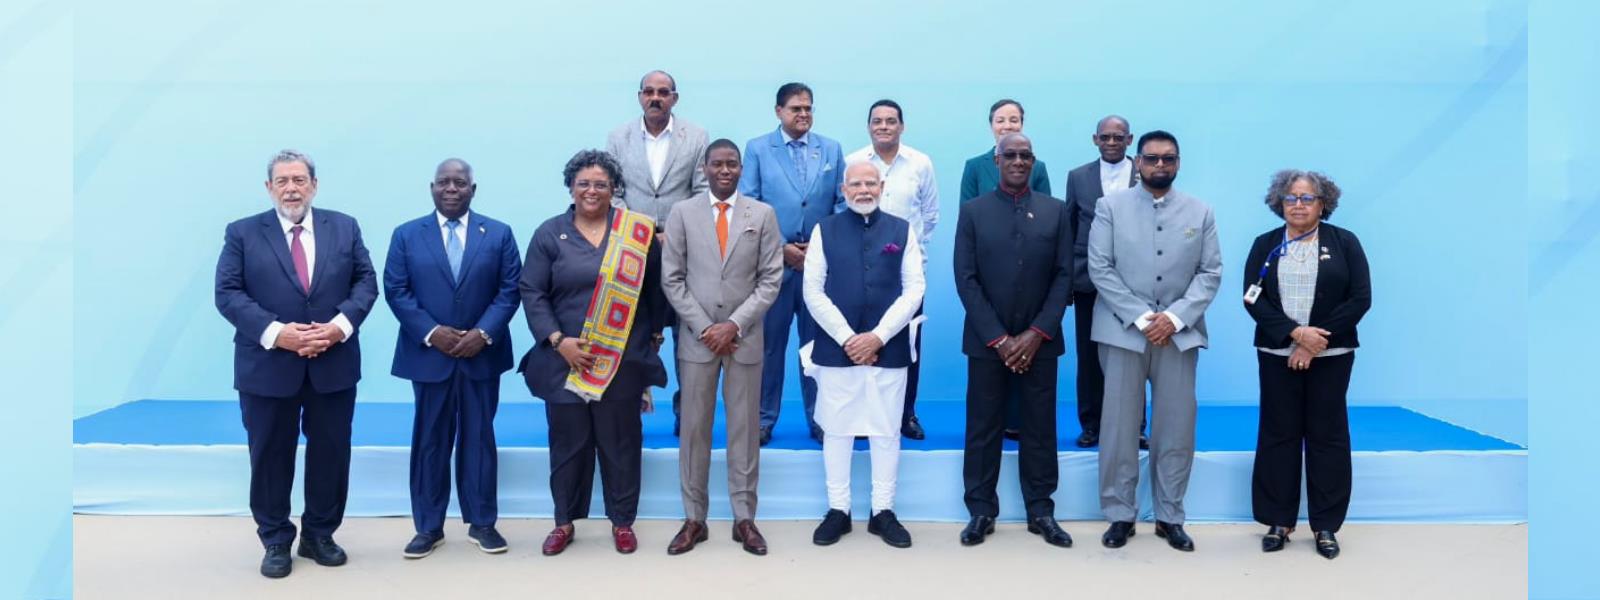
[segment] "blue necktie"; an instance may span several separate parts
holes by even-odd
[[[460,225],[459,219],[451,219],[446,222],[447,230],[447,239],[445,248],[453,279],[458,279],[463,255],[463,244],[456,234],[456,230]]]
[[[787,143],[788,147],[789,145],[791,157],[794,163],[798,177],[801,182],[807,181],[807,174],[805,156],[805,142],[801,140],[793,140]]]

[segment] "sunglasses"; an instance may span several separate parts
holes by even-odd
[[[1307,206],[1314,204],[1320,200],[1319,196],[1308,194],[1297,195],[1289,194],[1285,194],[1280,197],[1282,204],[1287,207],[1296,205]]]
[[[1113,142],[1120,143],[1129,139],[1129,136],[1121,134],[1098,134],[1097,139],[1101,142]]]
[[[1023,160],[1031,161],[1035,159],[1035,155],[1029,151],[1005,151],[1000,154],[1001,158],[1006,161]]]
[[[1154,165],[1164,164],[1177,164],[1180,155],[1174,154],[1159,155],[1151,154],[1145,154],[1140,157],[1143,162]]]

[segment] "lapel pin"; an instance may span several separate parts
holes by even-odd
[[[480,233],[480,234],[485,233],[486,233],[486,230],[481,224],[478,229]]]
[[[563,233],[559,235],[559,240],[564,240],[568,239],[568,238],[567,234]]]
[[[1026,214],[1029,219],[1033,219],[1034,217],[1034,213],[1031,212],[1027,212]]]

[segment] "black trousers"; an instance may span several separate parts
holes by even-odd
[[[1104,374],[1100,364],[1098,344],[1091,339],[1094,306],[1098,296],[1097,292],[1075,292],[1073,309],[1075,324],[1075,340],[1077,364],[1076,399],[1080,429],[1084,432],[1099,432],[1104,395]],[[1148,410],[1141,419],[1140,432],[1146,431]]]
[[[964,501],[971,516],[998,517],[999,509],[996,488],[1001,464],[1002,436],[1006,399],[1014,394],[1020,401],[1022,416],[1019,449],[1019,479],[1028,517],[1054,516],[1054,505],[1051,495],[1057,490],[1058,474],[1056,424],[1056,395],[1058,357],[1036,357],[1029,371],[1020,375],[1013,373],[999,359],[969,358],[963,478],[965,490]]]
[[[615,526],[631,525],[636,517],[641,484],[642,425],[640,411],[643,388],[617,378],[598,403],[546,403],[550,448],[550,486],[554,504],[554,520],[558,526],[589,517],[596,458],[598,454],[605,514]]]
[[[1252,505],[1255,520],[1267,526],[1292,527],[1298,520],[1302,456],[1303,451],[1309,520],[1312,531],[1339,531],[1347,513],[1351,493],[1352,467],[1346,396],[1354,360],[1354,353],[1314,359],[1308,371],[1289,370],[1286,357],[1258,352],[1260,383],[1260,419],[1252,482]]]
[[[290,521],[291,495],[294,484],[298,443],[303,431],[306,441],[304,484],[304,508],[301,520],[303,538],[331,537],[342,522],[348,493],[352,422],[356,393],[355,388],[325,394],[316,392],[307,380],[293,397],[269,397],[240,392],[241,416],[246,430],[251,469],[249,503],[262,545],[291,544],[297,532],[294,523]]]
[[[470,525],[493,526],[497,520],[497,448],[494,425],[498,404],[499,379],[472,380],[459,369],[443,382],[414,382],[415,409],[409,471],[412,515],[417,533],[442,531],[451,492],[451,467],[453,454],[456,491],[463,520]]]

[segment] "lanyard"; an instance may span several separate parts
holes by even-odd
[[[1274,258],[1280,257],[1286,254],[1289,245],[1307,238],[1317,233],[1319,228],[1314,229],[1298,236],[1292,239],[1288,238],[1287,228],[1285,234],[1285,241],[1280,244],[1269,253],[1264,263],[1259,272],[1256,284],[1258,286],[1263,282],[1269,271],[1271,263]]]

